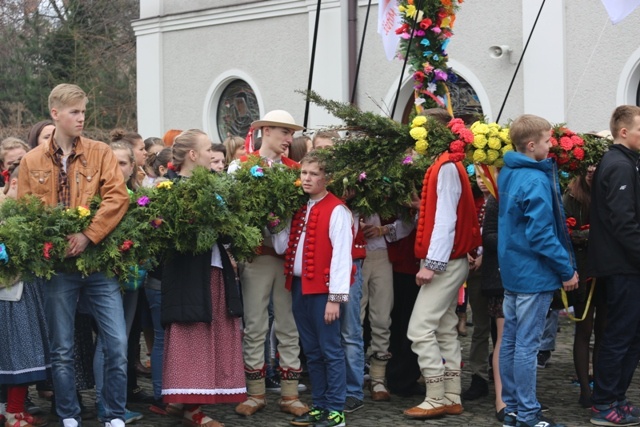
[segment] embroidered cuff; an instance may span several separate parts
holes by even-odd
[[[349,300],[349,294],[334,294],[330,293],[328,296],[328,302],[347,303]]]
[[[395,223],[392,223],[385,226],[386,227],[388,232],[386,236],[385,237],[388,242],[394,242],[398,240],[397,235]]]
[[[425,261],[425,267],[428,269],[435,271],[446,271],[447,266],[447,262],[438,261],[427,259]]]

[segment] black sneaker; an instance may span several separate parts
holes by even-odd
[[[510,413],[505,413],[502,422],[503,427],[515,427],[517,423],[517,413],[515,412],[508,412]]]
[[[321,409],[322,408],[311,407],[309,411],[301,415],[296,417],[290,421],[291,424],[297,426],[308,426],[313,424],[319,421],[324,418],[325,414],[325,410]]]
[[[152,404],[154,401],[154,397],[150,394],[140,387],[137,387],[129,392],[127,396],[127,403],[131,403]]]
[[[266,391],[278,392],[281,391],[281,385],[278,377],[274,376],[273,377],[269,377],[265,378],[265,383]]]
[[[343,412],[335,411],[325,412],[323,418],[319,421],[313,424],[313,427],[346,427],[346,422],[345,417]]]
[[[516,427],[567,427],[563,424],[559,424],[554,422],[550,419],[545,417],[538,416],[537,418],[528,422],[521,421],[517,421]]]
[[[640,425],[640,419],[626,412],[620,407],[615,405],[611,405],[606,409],[597,409],[595,406],[591,407],[592,415],[590,422],[595,425],[604,426],[616,426],[620,425],[625,426]]]
[[[474,374],[472,378],[470,387],[462,393],[462,399],[469,401],[475,400],[489,395],[488,382],[481,377]]]
[[[31,415],[41,415],[45,413],[45,411],[32,401],[30,397],[27,395],[25,399],[25,403],[24,405],[27,412]]]
[[[363,408],[364,404],[363,401],[352,396],[348,396],[345,403],[344,410],[345,413],[351,413],[356,411],[359,409]]]
[[[542,369],[546,367],[551,357],[551,351],[539,351],[537,355],[537,367]]]

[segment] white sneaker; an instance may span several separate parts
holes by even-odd
[[[125,423],[123,420],[119,419],[114,419],[109,422],[106,422],[104,427],[125,427]]]
[[[71,418],[66,418],[68,419],[63,419],[62,422],[64,427],[78,427],[78,423],[75,419]]]

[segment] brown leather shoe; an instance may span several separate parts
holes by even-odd
[[[375,381],[372,380],[369,387],[370,389],[371,397],[373,401],[391,401],[391,396],[384,383]]]
[[[283,396],[279,402],[280,410],[283,412],[291,414],[297,417],[309,412],[309,407],[304,403],[300,400],[298,396]]]
[[[406,410],[403,412],[405,416],[416,419],[425,419],[438,417],[442,416],[446,414],[446,408],[443,404],[442,406],[435,406],[428,409],[424,409],[417,406]]]
[[[462,405],[461,404],[451,403],[453,404],[449,404],[445,405],[445,411],[447,415],[459,415],[463,413],[464,409]]]
[[[238,415],[250,416],[254,414],[258,411],[262,409],[266,406],[266,400],[265,395],[250,395],[245,402],[241,403],[236,406],[235,411]]]

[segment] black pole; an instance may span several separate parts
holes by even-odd
[[[366,15],[364,24],[363,31],[358,58],[356,69],[355,76],[353,84],[351,97],[350,100],[351,104],[354,104],[359,73],[361,63],[364,44],[368,22],[370,11],[372,1],[370,0],[368,2]]]
[[[318,32],[321,3],[321,0],[318,0],[317,5],[315,24],[313,40],[312,46],[312,50],[309,75],[307,90],[308,92],[311,91],[312,86],[314,66]],[[305,110],[303,126],[306,128],[307,127],[309,111],[310,102],[308,98],[307,98],[305,106]]]
[[[405,56],[401,73],[397,90],[390,118],[394,117],[398,100],[402,85],[402,81],[405,71],[408,60],[410,49],[411,51],[412,42],[417,24],[417,20],[415,18],[412,28],[409,40],[407,46],[407,51],[405,52]],[[416,18],[422,9],[423,4],[423,0],[418,0],[416,8]]]
[[[496,120],[498,124],[502,114],[512,87],[514,83],[521,64],[527,49],[533,33],[535,29],[543,8],[546,0],[543,0],[526,43],[520,58],[517,65],[516,69],[510,83]]]

